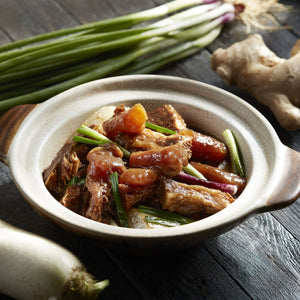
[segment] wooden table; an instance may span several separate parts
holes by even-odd
[[[0,163],[0,218],[19,227],[55,241],[72,251],[84,262],[90,272],[100,279],[110,278],[111,285],[103,292],[101,299],[249,299],[300,299],[300,246],[299,223],[300,205],[299,201],[284,209],[254,216],[229,232],[183,252],[158,255],[138,256],[117,253],[98,247],[91,241],[65,232],[37,215],[23,199],[12,180],[8,167]],[[153,7],[166,1],[160,0],[0,0],[0,44],[5,44],[15,40],[46,32]],[[282,142],[293,149],[300,151],[300,131],[288,132],[280,128],[268,109],[259,104],[247,94],[234,87],[227,87],[211,69],[209,61],[212,52],[219,47],[226,47],[236,41],[241,40],[247,36],[243,26],[235,22],[225,28],[221,36],[206,49],[190,58],[161,70],[156,73],[185,77],[214,85],[232,92],[250,103],[269,120],[276,130]],[[292,29],[273,32],[261,32],[267,45],[280,56],[288,58],[291,47],[300,36],[300,3],[296,0],[284,2],[298,7],[298,12],[278,13],[274,16],[283,24],[291,25]],[[0,295],[1,300],[9,298]]]

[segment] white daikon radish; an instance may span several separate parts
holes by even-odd
[[[0,293],[20,300],[24,299],[29,300],[46,299],[50,300],[59,299],[96,299],[100,292],[109,284],[108,280],[98,282],[88,273],[79,259],[68,250],[49,240],[19,229],[8,224],[0,220]]]

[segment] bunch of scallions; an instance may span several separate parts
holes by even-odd
[[[0,113],[18,105],[32,103],[39,103],[63,91],[80,84],[106,77],[120,75],[150,73],[166,65],[185,58],[196,53],[214,41],[221,31],[224,23],[229,22],[234,19],[234,6],[214,0],[175,0],[148,10],[56,31],[14,42],[0,47]]]

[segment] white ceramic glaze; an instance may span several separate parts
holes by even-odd
[[[7,154],[7,160],[16,184],[24,196],[36,211],[62,227],[77,233],[97,239],[102,243],[138,249],[171,248],[185,248],[228,230],[250,215],[256,212],[276,208],[281,205],[287,205],[296,199],[300,191],[299,183],[291,191],[279,190],[283,180],[290,180],[288,172],[282,172],[292,151],[281,144],[274,130],[264,117],[251,106],[234,95],[209,85],[185,79],[163,76],[140,75],[136,76],[125,76],[99,80],[76,87],[56,96],[34,108],[23,121],[12,141]],[[228,127],[234,131],[244,157],[248,183],[244,191],[234,203],[220,212],[197,222],[179,227],[150,230],[121,228],[99,223],[76,214],[64,207],[50,195],[43,183],[42,173],[62,146],[85,119],[101,106],[120,103],[130,105],[138,102],[150,109],[166,103],[172,104],[182,115],[189,125],[222,140],[222,131]],[[300,169],[299,153],[295,152],[297,173]],[[277,195],[281,195],[283,199],[276,199]]]

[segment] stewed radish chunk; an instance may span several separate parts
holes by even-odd
[[[77,257],[66,249],[51,241],[24,231],[10,225],[0,220],[0,293],[20,300],[53,299],[96,299],[100,292],[109,284],[108,280],[97,282],[86,270],[84,266]]]
[[[120,133],[124,132],[129,133],[140,133],[145,127],[145,123],[147,119],[147,114],[144,108],[141,104],[136,104],[128,110],[126,110],[125,106],[120,105],[115,109],[115,114],[112,118],[108,120],[103,123],[103,127],[108,137],[112,139]]]

